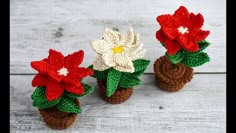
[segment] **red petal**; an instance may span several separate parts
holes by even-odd
[[[167,27],[171,27],[176,26],[176,22],[174,21],[172,16],[170,15],[161,15],[156,18],[159,23],[161,27],[166,26]]]
[[[162,30],[165,35],[166,35],[167,39],[173,40],[177,38],[176,37],[180,34],[179,33],[177,29],[177,27],[162,27]]]
[[[166,36],[164,35],[162,30],[161,29],[156,32],[156,37],[160,42],[164,42],[166,40]]]
[[[48,74],[49,78],[51,78],[53,80],[57,82],[61,82],[62,80],[62,76],[59,75],[57,71],[59,71],[55,68],[52,68],[48,67]]]
[[[48,62],[48,59],[46,58],[44,58],[43,61]]]
[[[188,26],[190,29],[191,30],[199,30],[202,26],[204,22],[204,18],[203,17],[201,13],[200,15],[200,13],[196,15],[192,13],[191,12],[188,24]]]
[[[70,77],[72,77],[77,79],[81,79],[87,76],[92,75],[93,75],[93,70],[91,69],[86,68],[82,67],[79,67],[70,71],[73,71],[67,75]]]
[[[187,22],[189,18],[189,13],[187,9],[185,8],[187,7],[181,6],[175,11],[175,12],[173,16],[175,21],[179,24],[177,25],[181,25],[186,26]]]
[[[178,32],[177,30],[178,26],[176,22],[174,21],[172,16],[170,15],[162,15],[157,17],[157,21],[160,23],[161,27],[161,28],[163,32],[168,38],[172,40],[176,38],[177,35],[178,37]]]
[[[41,74],[37,74],[32,81],[32,85],[33,87],[40,86],[46,86],[48,80],[46,76]]]
[[[64,76],[62,80],[63,80],[63,83],[68,84],[70,84],[74,86],[79,86],[80,85],[79,81],[80,83],[79,79],[72,76],[66,75],[68,76]],[[69,71],[69,73],[70,73],[70,72]]]
[[[168,54],[172,55],[176,53],[181,49],[181,45],[177,42],[174,40],[166,40],[164,43],[167,50]]]
[[[195,52],[199,50],[199,46],[198,46],[197,42],[189,38],[189,36],[181,35],[180,35],[177,40],[184,49],[190,52]]]
[[[46,86],[46,98],[50,101],[55,100],[59,98],[61,98],[59,97],[63,94],[64,90],[64,86],[61,84],[59,84],[55,82],[48,82]]]
[[[65,59],[65,67],[68,68],[73,67],[77,67],[82,63],[84,56],[84,51],[80,50],[81,51],[75,52],[72,54],[68,55]]]
[[[50,49],[49,51],[48,62],[51,66],[57,68],[58,69],[63,67],[64,63],[64,56],[62,55],[63,54],[55,50]]]
[[[170,40],[163,34],[162,30],[158,30],[160,31],[157,31],[156,36],[159,41],[163,43],[164,43],[165,46],[167,50],[168,54],[172,55],[176,53],[181,49],[181,45],[177,42],[174,40]]]
[[[192,40],[200,41],[204,40],[210,33],[210,31],[206,31],[200,30],[198,31],[192,31],[190,34],[190,36],[194,39]]]
[[[41,74],[46,74],[47,72],[47,64],[48,66],[47,62],[43,61],[32,61],[31,63],[31,67],[35,69]]]
[[[84,87],[83,86],[79,81],[80,85],[78,87],[71,85],[66,84],[65,87],[66,91],[67,91],[74,94],[84,94]]]
[[[80,82],[78,81],[85,77],[91,75],[93,75],[93,70],[86,68],[76,68],[74,69],[67,70],[69,71],[68,75],[63,77],[63,82],[69,84],[76,86],[79,86],[77,85],[81,83],[77,83]]]

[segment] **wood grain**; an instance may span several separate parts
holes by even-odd
[[[119,28],[121,32],[126,32],[131,25],[136,32],[140,32],[140,39],[144,46],[148,51],[145,57],[152,61],[145,73],[153,73],[153,65],[154,61],[165,53],[165,49],[161,45],[155,38],[155,33],[160,27],[156,20],[156,16],[163,14],[172,14],[181,5],[185,6],[192,12],[197,13],[201,12],[206,20],[202,29],[211,31],[211,33],[207,39],[211,44],[211,46],[205,50],[211,58],[212,61],[200,67],[195,68],[195,72],[226,72],[226,0],[209,0],[205,1],[201,0],[174,0],[176,1],[168,0],[163,1],[153,0],[138,1],[136,0],[119,0],[115,1],[107,0],[101,0],[97,1],[91,0],[82,1],[68,0],[10,0],[10,74],[35,73],[37,72],[30,68],[30,62],[34,60],[39,60],[48,56],[48,50],[52,48],[60,51],[66,55],[80,49],[85,50],[85,58],[82,65],[85,66],[91,65],[96,55],[89,45],[90,41],[101,38],[105,27],[114,27]]]
[[[131,25],[136,32],[140,32],[140,39],[147,51],[145,58],[151,60],[145,75],[141,77],[143,84],[135,88],[132,97],[126,102],[119,105],[112,105],[105,102],[98,95],[96,80],[90,77],[85,79],[83,82],[96,86],[95,91],[90,95],[80,99],[82,111],[78,116],[72,127],[60,132],[73,133],[153,133],[226,133],[226,73],[226,41],[226,0],[174,0],[164,0],[166,1],[150,0],[141,1],[133,0],[101,0],[97,1],[91,0],[82,1],[70,0],[11,0],[10,3],[10,132],[15,133],[58,132],[47,127],[36,108],[32,106],[32,102],[30,97],[35,89],[30,85],[34,75],[26,75],[37,73],[30,66],[30,62],[34,60],[40,60],[48,56],[48,50],[51,48],[60,51],[65,55],[69,54],[80,49],[85,50],[85,55],[84,62],[80,65],[86,67],[92,63],[96,56],[89,43],[93,40],[101,38],[105,27],[113,28],[117,28],[122,32],[126,32]],[[191,12],[203,14],[205,21],[202,30],[210,30],[211,32],[207,39],[211,44],[206,50],[212,60],[208,63],[193,70],[197,73],[206,73],[204,74],[195,74],[191,82],[186,85],[181,91],[174,93],[165,92],[159,89],[155,84],[153,72],[153,65],[154,61],[165,53],[165,49],[161,45],[155,38],[155,33],[160,27],[156,20],[157,16],[163,14],[172,14],[181,5],[186,6]],[[209,73],[217,73],[219,72],[223,74],[206,74]]]
[[[176,93],[170,93],[162,91],[156,87],[153,74],[141,76],[143,84],[135,88],[133,94],[129,100],[122,104],[118,105],[112,105],[105,102],[99,97],[97,89],[90,95],[80,99],[82,111],[78,116],[71,128],[61,131],[68,133],[119,133],[158,133],[156,132],[165,133],[226,133],[226,74],[195,74],[191,82],[186,85],[182,90]],[[44,132],[57,132],[47,127],[43,121],[37,109],[31,105],[32,103],[30,96],[34,90],[34,89],[31,85],[32,76],[28,75],[10,75],[10,130],[12,133],[19,132],[29,133]],[[84,82],[96,86],[96,82],[95,79],[89,77],[84,80]]]

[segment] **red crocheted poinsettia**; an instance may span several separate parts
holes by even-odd
[[[80,80],[85,77],[91,75],[93,75],[93,70],[81,67],[78,66],[83,62],[84,52],[81,50],[65,57],[59,52],[55,50],[50,49],[48,58],[44,59],[40,61],[32,61],[31,63],[31,67],[35,69],[39,72],[34,78],[32,81],[32,86],[36,87],[37,86],[45,86],[46,88],[46,98],[50,101],[57,99],[63,94],[64,90],[65,90],[71,93],[78,94],[84,94],[84,88]]]
[[[156,38],[161,42],[163,42],[167,50],[167,52],[171,55],[176,53],[182,48],[190,52],[195,52],[199,50],[198,42],[202,41],[203,40],[209,35],[210,31],[207,31],[201,30],[201,28],[204,22],[204,18],[203,18],[202,14],[198,13],[197,15],[188,12],[188,11],[184,6],[180,6],[179,9],[177,9],[173,15],[171,15],[167,14],[158,16],[157,20],[162,28],[156,32]]]

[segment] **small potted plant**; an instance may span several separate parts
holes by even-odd
[[[88,85],[80,81],[85,77],[93,74],[93,70],[78,66],[82,63],[84,56],[84,52],[81,50],[69,55],[65,57],[59,52],[50,48],[48,57],[42,60],[36,61],[31,61],[31,67],[38,71],[38,74],[33,78],[32,82],[32,86],[36,88],[31,97],[33,102],[32,105],[38,108],[41,115],[46,123],[50,128],[57,129],[64,129],[70,127],[76,119],[78,113],[81,113],[80,104],[78,98],[85,96],[91,93],[94,89],[94,87]]]
[[[133,87],[141,84],[139,77],[143,74],[150,62],[151,61],[142,58],[146,52],[142,47],[139,42],[139,33],[134,33],[131,27],[128,33],[122,34],[119,32],[105,27],[105,31],[102,39],[95,40],[91,42],[92,49],[97,53],[97,57],[93,63],[94,64],[88,67],[94,70],[92,77],[97,79],[98,86],[100,90],[102,98],[109,103],[114,104],[118,104],[123,102],[127,100],[131,95],[133,91]]]
[[[204,49],[210,45],[210,43],[206,41],[206,37],[210,34],[210,31],[201,30],[202,25],[203,27],[204,20],[203,16],[199,12],[196,16],[194,13],[189,13],[185,6],[180,6],[173,15],[167,14],[161,15],[157,17],[157,21],[161,27],[156,33],[156,37],[167,50],[165,55],[156,60],[154,64],[154,69],[156,82],[160,89],[171,92],[175,92],[183,88],[186,83],[191,81],[193,74],[193,68],[191,67],[196,67],[204,64],[205,63],[210,61],[209,57],[207,53],[203,52]]]

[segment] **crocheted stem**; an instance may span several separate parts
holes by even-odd
[[[183,63],[176,64],[175,68],[174,68],[172,63],[164,56],[161,57],[155,61],[154,66],[155,77],[157,85],[160,89],[171,92],[175,92],[178,91],[183,88],[186,83],[191,81],[191,80],[193,76],[193,69],[182,64]]]
[[[61,129],[59,130],[64,129],[70,127],[74,122],[77,116],[77,114],[75,113],[68,113],[60,111],[55,107],[51,107],[53,108],[43,109],[39,109],[39,111],[41,115],[43,118],[43,119],[50,128],[55,129]],[[79,100],[77,99],[75,99],[74,102],[76,105],[80,106]]]
[[[119,104],[124,102],[132,95],[133,89],[134,88],[122,88],[118,86],[118,87],[114,93],[111,97],[107,97],[106,94],[106,80],[97,80],[98,85],[100,89],[100,94],[104,101],[105,101],[112,104]]]

